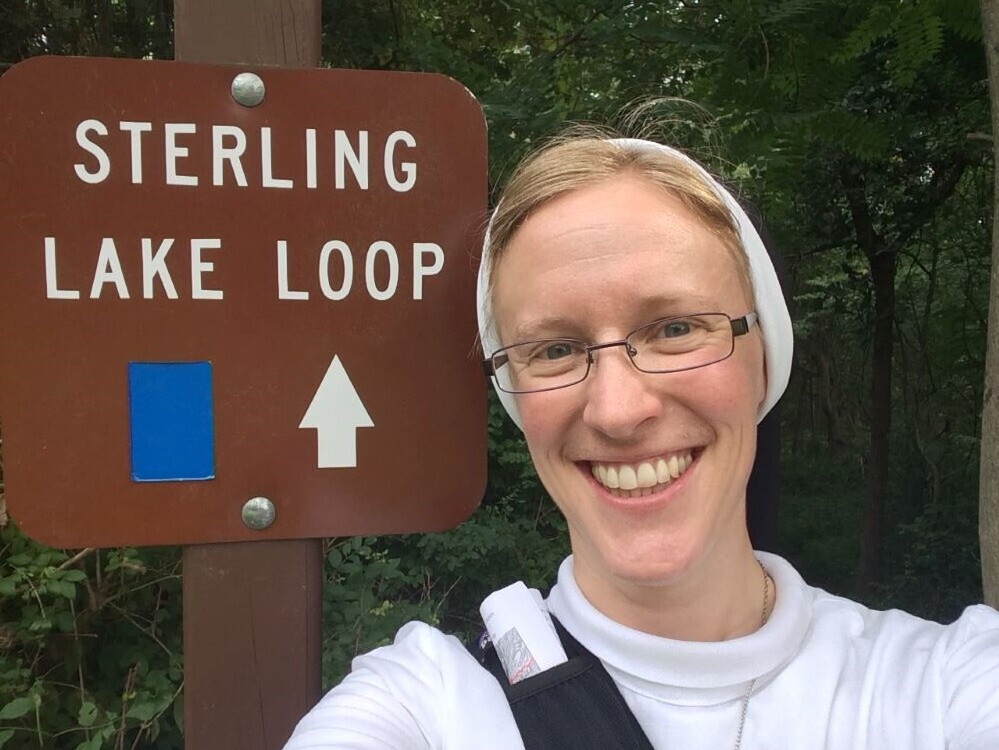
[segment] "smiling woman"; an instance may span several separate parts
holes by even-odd
[[[657,143],[589,135],[558,140],[529,159],[512,177],[491,224],[479,278],[479,314],[486,369],[511,417],[522,427],[538,475],[567,520],[572,548],[547,599],[513,587],[488,598],[483,610],[499,662],[482,650],[497,679],[452,638],[424,624],[407,624],[393,644],[356,659],[353,672],[301,722],[288,748],[601,748],[782,748],[976,750],[999,747],[999,614],[984,606],[971,607],[950,627],[896,612],[877,612],[807,585],[787,561],[752,549],[746,526],[746,488],[756,449],[756,427],[787,386],[792,350],[790,319],[772,265],[753,226],[732,196],[687,156]],[[568,661],[541,672],[536,643],[547,642]]]
[[[728,326],[722,345],[726,357],[706,356],[703,368],[675,367],[676,372],[646,374],[636,368],[642,349],[588,349],[589,377],[569,388],[516,396],[525,436],[539,476],[568,521],[576,582],[584,596],[603,613],[638,630],[690,640],[718,640],[748,633],[758,623],[760,570],[753,556],[744,519],[745,490],[755,453],[756,421],[765,393],[764,359],[759,327],[734,342],[730,320],[753,312],[753,301],[727,245],[680,199],[631,170],[555,197],[525,220],[510,239],[494,269],[492,307],[499,340],[514,345],[521,331],[532,330],[545,337],[574,336],[593,342],[624,339],[653,320],[681,313],[686,320],[704,319],[703,309],[717,312]],[[591,466],[602,465],[635,488],[641,467],[689,454],[694,460],[681,476],[638,498],[626,497],[594,479]],[[716,614],[712,619],[700,616],[682,601]]]

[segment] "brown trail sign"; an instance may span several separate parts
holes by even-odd
[[[5,220],[0,239],[0,416],[4,431],[6,493],[12,515],[29,535],[58,546],[182,543],[184,547],[184,734],[186,748],[277,749],[319,693],[322,564],[318,536],[441,530],[467,518],[484,494],[486,462],[485,386],[475,356],[474,279],[486,208],[486,141],[482,111],[464,87],[440,75],[269,68],[249,64],[315,65],[319,54],[319,0],[225,0],[208,4],[177,1],[174,11],[178,57],[249,63],[238,67],[126,60],[40,58],[17,65],[0,80],[0,198]]]
[[[171,62],[39,57],[16,66],[0,80],[0,200],[6,220],[0,239],[0,398],[9,511],[27,534],[57,547],[196,543],[436,530],[455,525],[470,514],[483,495],[486,463],[485,390],[474,356],[474,270],[486,206],[486,142],[482,110],[465,88],[445,76],[383,72],[230,67]]]

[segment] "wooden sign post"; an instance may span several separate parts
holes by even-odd
[[[322,634],[322,542],[318,538],[184,546],[183,555],[183,634],[185,657],[184,719],[186,748],[190,750],[237,747],[253,750],[278,750],[287,739],[298,719],[320,698]],[[174,0],[175,58],[182,61],[216,63],[243,63],[315,68],[321,57],[321,0],[221,0],[209,3],[192,0]]]

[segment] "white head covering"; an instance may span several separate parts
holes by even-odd
[[[740,239],[747,256],[755,294],[755,307],[763,337],[767,380],[767,392],[758,414],[758,423],[771,410],[786,389],[790,373],[793,349],[793,331],[790,317],[774,266],[760,236],[738,201],[700,165],[689,157],[676,149],[649,141],[636,139],[613,139],[612,143],[634,151],[663,151],[693,166],[722,199],[735,220]],[[489,308],[490,270],[490,239],[492,220],[486,232],[477,283],[477,305],[479,330],[484,353],[488,357],[502,346]],[[514,395],[496,388],[500,401],[518,427],[522,426]]]

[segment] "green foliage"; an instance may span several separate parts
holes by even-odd
[[[172,58],[172,0],[137,0],[101,2],[90,2],[86,0],[5,0],[0,16],[0,63],[10,64],[27,57],[44,54]]]
[[[793,451],[785,446],[782,465],[782,488],[779,513],[779,547],[782,554],[792,560],[810,584],[842,594],[848,590],[858,555],[858,534],[863,498],[862,465],[845,449],[832,451],[821,441],[808,445],[800,445]]]
[[[323,602],[324,632],[323,665],[324,683],[330,685],[338,681],[349,670],[349,661],[354,655],[391,642],[396,632],[406,621],[419,620],[433,623],[438,621],[438,603],[433,597],[433,582],[427,579],[427,571],[421,566],[392,555],[381,539],[359,537],[331,540],[327,545],[325,552],[326,583]]]
[[[977,503],[974,496],[965,495],[944,507],[931,505],[911,522],[899,526],[890,551],[895,558],[893,571],[878,588],[871,603],[882,608],[895,607],[920,616],[944,622],[953,621],[969,603],[981,602],[981,571],[977,540]]]
[[[10,525],[0,530],[0,747],[10,750],[44,747],[56,750],[94,750],[117,747],[174,748],[182,746],[176,716],[182,684],[182,660],[180,646],[180,591],[179,560],[175,551],[122,549],[103,553],[91,550],[72,557],[65,551],[49,549],[28,539]]]

